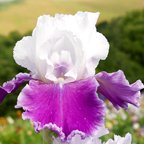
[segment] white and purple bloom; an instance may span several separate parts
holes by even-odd
[[[100,13],[79,12],[74,15],[66,15],[58,14],[53,17],[47,15],[39,17],[37,24],[31,36],[24,37],[22,40],[18,41],[14,49],[14,58],[16,63],[26,68],[30,71],[30,74],[18,74],[15,79],[4,84],[0,89],[0,102],[2,102],[6,95],[16,90],[20,84],[26,81],[30,83],[26,85],[19,95],[16,108],[22,107],[25,111],[23,114],[23,119],[28,119],[33,122],[36,131],[40,131],[44,129],[49,129],[55,131],[59,135],[61,139],[66,139],[76,132],[77,132],[84,136],[89,136],[94,133],[95,130],[104,123],[104,103],[98,96],[99,93],[111,102],[117,109],[121,108],[127,108],[129,103],[138,106],[138,101],[140,94],[140,90],[144,88],[144,86],[140,80],[130,85],[126,79],[123,72],[119,70],[119,71],[113,73],[101,72],[95,75],[95,69],[101,59],[102,61],[107,57],[109,49],[109,44],[105,37],[100,33],[96,31],[95,24]]]

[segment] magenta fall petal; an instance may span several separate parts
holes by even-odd
[[[139,104],[138,102],[140,95],[140,89],[141,91],[144,87],[144,86],[140,80],[139,80],[132,84],[129,84],[129,83],[126,79],[124,74],[123,71],[119,70],[119,71],[111,73],[103,72],[98,73],[96,76],[97,81],[98,81],[100,86],[98,88],[98,93],[102,94],[102,95],[110,101],[115,107],[115,108],[119,109],[120,107],[125,108],[129,107],[128,106],[128,103],[132,104],[136,106],[140,105]]]
[[[41,129],[48,127],[49,129],[49,124],[51,125],[53,124],[56,128],[56,132],[60,133],[62,136],[61,129],[62,131],[66,137],[70,135],[73,131],[77,130],[83,132],[87,135],[88,135],[92,134],[95,129],[103,124],[104,112],[104,107],[103,102],[97,97],[96,92],[97,88],[99,85],[95,79],[94,77],[83,80],[81,80],[61,85],[62,84],[47,84],[39,81],[31,80],[29,84],[23,89],[18,98],[18,102],[17,103],[16,108],[22,107],[25,111],[23,114],[23,119],[29,119],[33,121],[34,122],[36,131],[43,130]]]
[[[21,73],[17,74],[15,78],[10,81],[4,83],[2,87],[0,87],[0,104],[2,102],[7,95],[8,94],[14,92],[23,82],[28,81],[32,78],[31,77],[30,74],[24,73]]]

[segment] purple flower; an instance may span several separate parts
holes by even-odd
[[[2,102],[6,95],[16,90],[19,85],[27,80],[30,83],[26,85],[18,97],[16,108],[22,107],[25,111],[23,114],[23,119],[28,119],[33,122],[36,131],[40,131],[44,129],[49,129],[55,131],[59,135],[61,139],[67,139],[77,132],[84,137],[92,135],[95,130],[104,123],[104,103],[98,96],[98,92],[106,98],[110,100],[116,108],[122,107],[126,108],[129,103],[138,106],[138,99],[140,95],[140,90],[144,87],[140,80],[131,85],[126,81],[124,74],[120,71],[110,74],[102,72],[95,75],[95,69],[100,60],[104,60],[108,56],[109,46],[108,42],[104,36],[96,31],[95,24],[100,13],[79,12],[74,15],[66,15],[58,14],[53,17],[44,15],[38,18],[37,24],[31,36],[24,37],[22,40],[18,41],[14,49],[14,58],[16,63],[26,68],[30,71],[30,74],[20,74],[16,76],[16,78],[0,87],[0,102]]]

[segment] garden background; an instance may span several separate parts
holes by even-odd
[[[105,35],[110,43],[110,52],[108,57],[105,61],[101,61],[99,67],[98,65],[97,71],[104,71],[111,72],[116,71],[121,68],[125,73],[127,77],[130,82],[134,82],[135,80],[140,79],[144,82],[144,0],[0,0],[0,86],[4,82],[11,79],[19,72],[26,72],[26,70],[22,68],[15,63],[13,59],[13,48],[16,42],[22,38],[23,36],[30,35],[36,23],[37,18],[39,15],[48,14],[54,15],[56,13],[68,13],[73,14],[80,10],[85,11],[90,11],[94,12],[99,11],[101,14],[97,26],[97,30]],[[0,144],[43,144],[42,136],[43,134],[38,135],[34,131],[31,123],[27,121],[21,121],[21,114],[22,110],[15,110],[14,107],[19,92],[9,95],[5,101],[0,105]],[[144,100],[143,96],[140,101],[141,105],[140,110],[133,107],[130,107],[126,112],[122,110],[118,111],[118,112],[112,108],[109,103],[109,109],[107,112],[107,119],[106,126],[110,129],[111,133],[107,137],[112,137],[114,133],[123,136],[128,132],[132,133],[133,137],[133,144],[144,144]],[[104,139],[108,139],[105,136]]]

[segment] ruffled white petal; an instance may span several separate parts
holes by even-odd
[[[17,64],[21,65],[21,66],[26,68],[31,71],[34,72],[36,71],[35,64],[35,44],[33,38],[30,36],[26,36],[28,37],[25,37],[21,40],[16,43],[14,50],[14,58]]]
[[[88,48],[85,49],[86,51],[87,58],[91,59],[89,58],[101,59],[103,60],[107,57],[109,49],[109,44],[107,40],[102,34],[98,32],[94,32],[91,36],[89,41]]]
[[[104,127],[100,127],[95,133],[95,134],[89,137],[83,138],[82,137],[79,133],[77,133],[74,135],[73,136],[71,139],[67,140],[67,142],[63,142],[59,139],[61,138],[54,138],[53,143],[54,144],[102,144],[102,142],[100,138],[101,137],[104,135],[108,134],[110,132]]]
[[[107,40],[101,33],[97,32],[93,32],[93,34],[91,36],[88,44],[85,45],[88,47],[85,47],[85,52],[87,60],[86,59],[87,64],[86,62],[86,67],[88,75],[94,75],[95,73],[95,69],[97,66],[100,60],[102,60],[106,59],[107,56],[109,51],[109,44]]]
[[[101,59],[105,59],[108,53],[109,45],[105,37],[101,34],[96,31],[95,25],[99,16],[99,13],[83,12],[79,12],[74,15],[69,15],[57,14],[53,17],[48,15],[40,16],[38,19],[37,24],[35,28],[31,37],[26,37],[17,43],[14,49],[14,58],[17,63],[22,66],[26,68],[32,72],[32,76],[46,82],[51,81],[55,82],[59,82],[59,80],[64,79],[64,82],[68,82],[92,76],[95,74],[95,69]]]
[[[100,132],[98,129],[97,134],[98,135],[94,135],[90,137],[88,137],[84,139],[83,140],[81,136],[77,134],[73,136],[71,140],[67,142],[63,142],[58,138],[54,138],[53,144],[130,144],[132,143],[132,139],[131,134],[127,133],[125,137],[121,137],[121,136],[114,135],[114,141],[113,139],[109,139],[106,143],[101,141],[100,137],[106,134],[108,134],[108,130],[106,128],[105,130],[103,129],[102,128]]]

